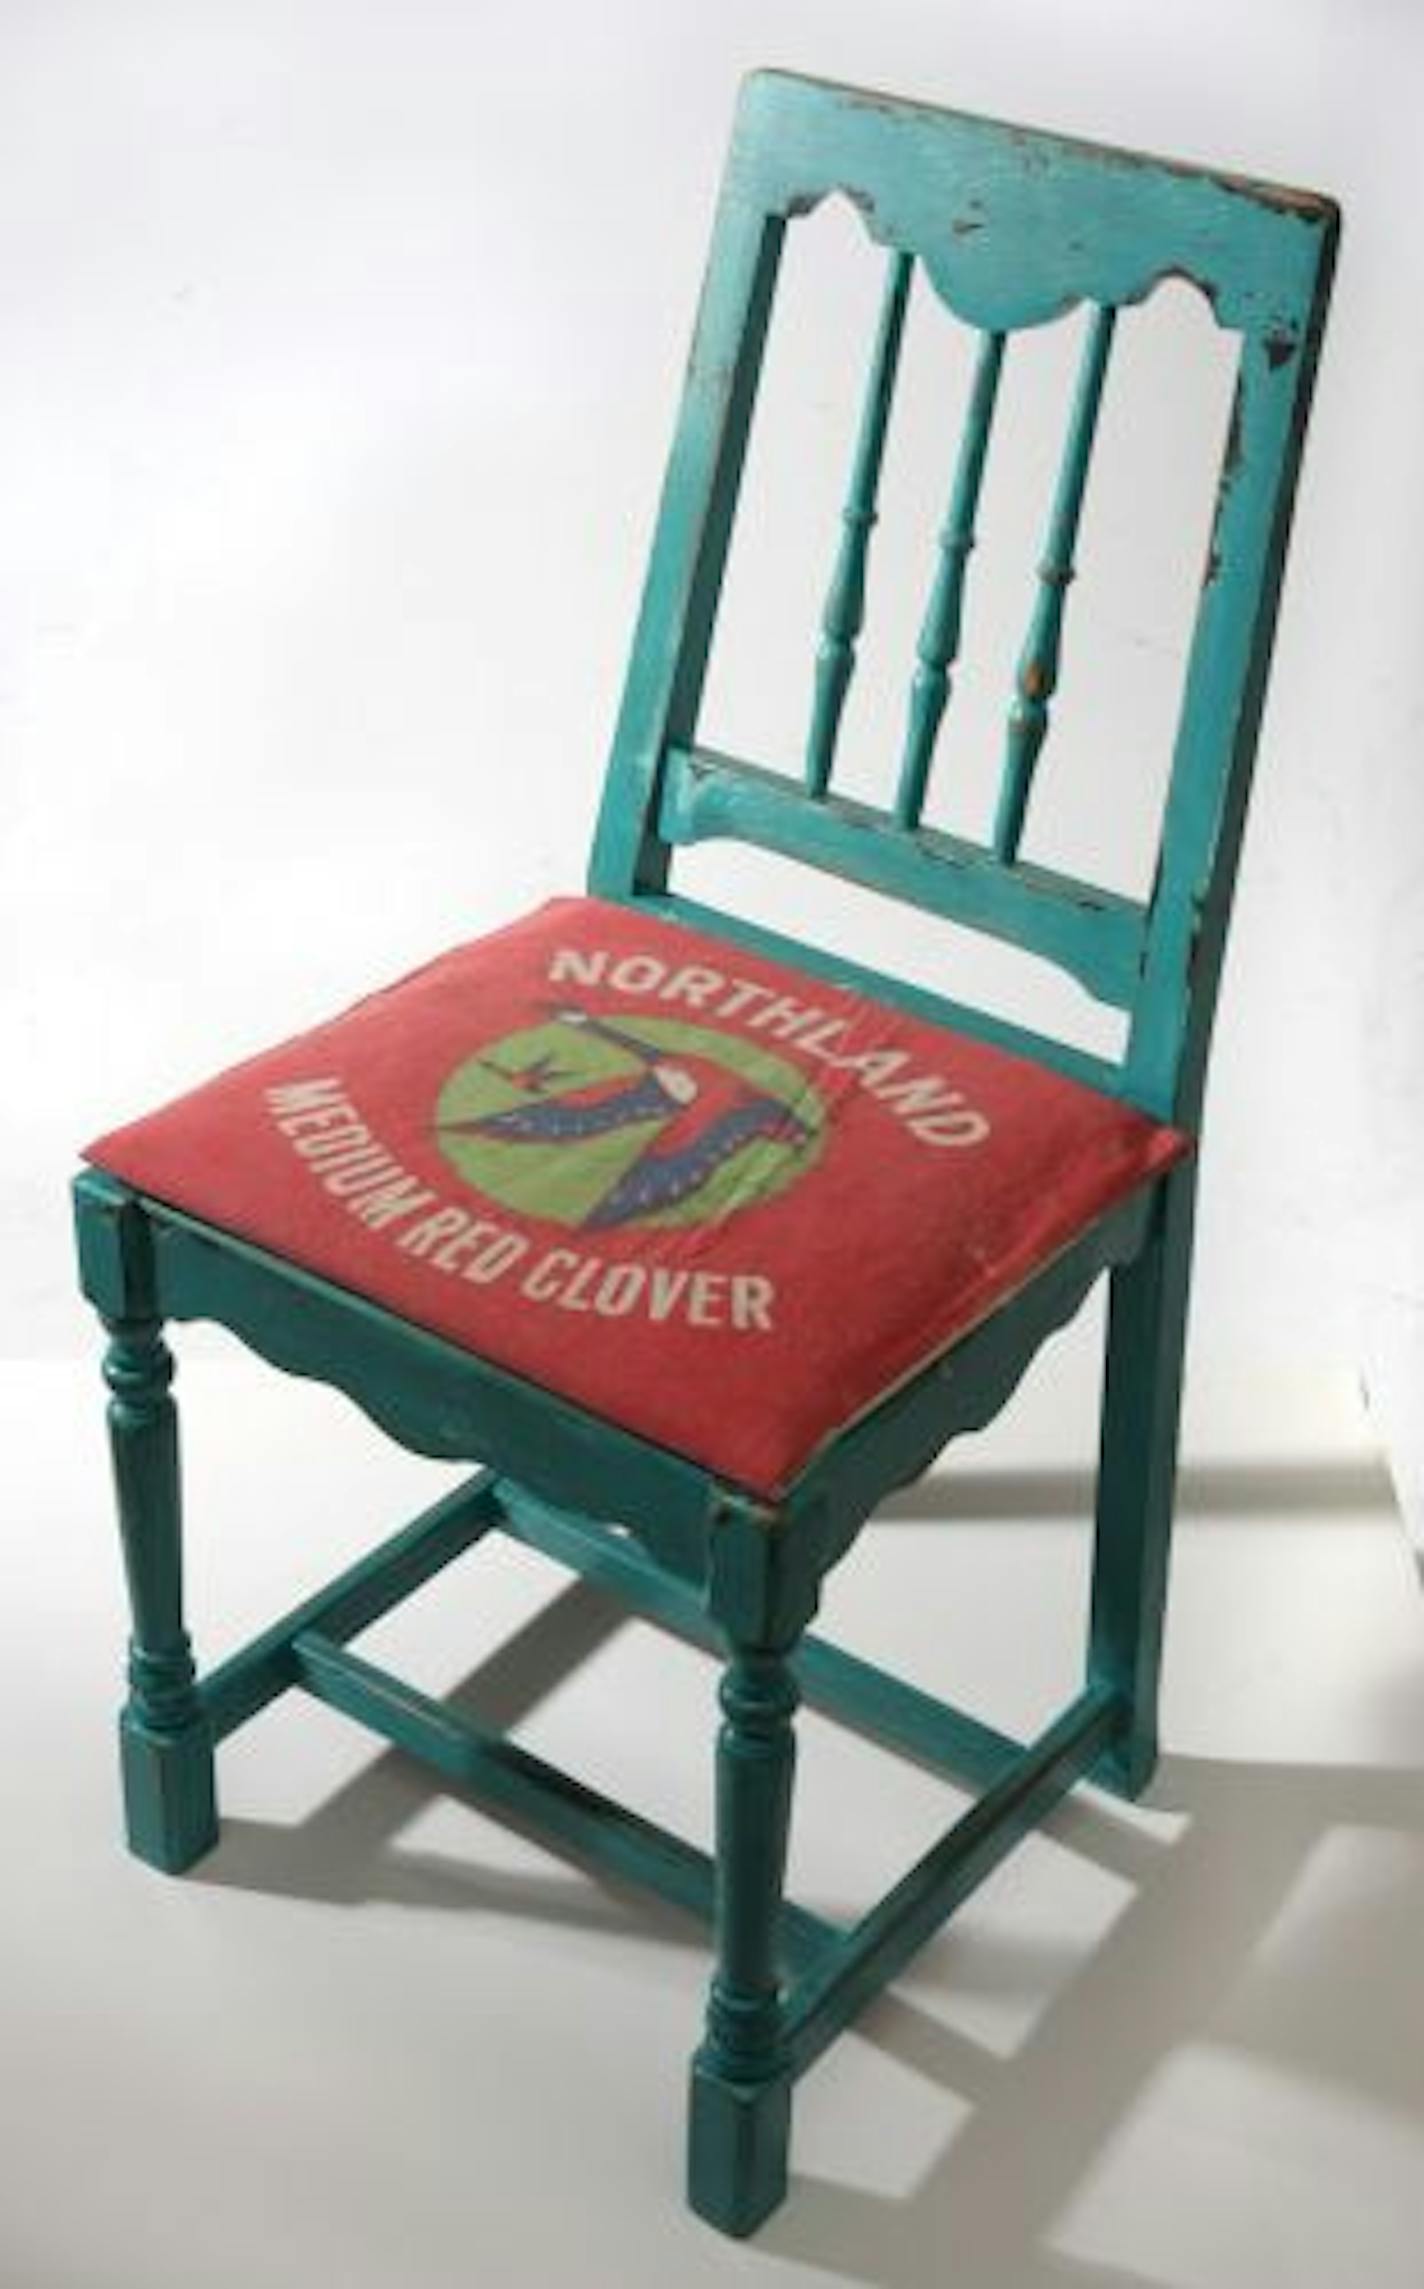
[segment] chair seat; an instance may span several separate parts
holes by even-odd
[[[596,899],[555,899],[509,927],[452,951],[352,1008],[89,1146],[86,1157],[139,1191],[294,1263],[759,1495],[778,1497],[824,1444],[965,1334],[1101,1216],[1188,1149],[1184,1136],[1079,1083],[688,926]]]

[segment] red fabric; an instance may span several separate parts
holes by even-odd
[[[1186,1148],[1185,1139],[1117,1102],[1014,1057],[696,931],[595,900],[566,899],[444,957],[337,1017],[96,1142],[85,1156],[139,1189],[280,1255],[759,1493],[778,1494],[826,1440],[974,1325],[1094,1219]]]

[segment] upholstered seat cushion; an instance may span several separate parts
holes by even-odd
[[[344,1013],[96,1142],[86,1156],[144,1193],[248,1240],[752,1490],[775,1495],[833,1435],[966,1332],[1104,1212],[1186,1148],[1180,1135],[1077,1083],[702,932],[598,900],[565,899],[442,957]]]

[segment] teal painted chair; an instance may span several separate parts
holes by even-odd
[[[94,1145],[76,1190],[83,1287],[107,1325],[112,1446],[133,1622],[121,1758],[131,1849],[159,1869],[182,1870],[216,1844],[215,1747],[281,1693],[315,1694],[588,1861],[712,1918],[716,1962],[691,2080],[690,2200],[727,2233],[750,2232],[783,2197],[793,2083],[1020,1837],[1080,1778],[1134,1796],[1151,1776],[1196,1166],[1206,1054],[1338,223],[1328,200],[771,72],[744,87],[585,898],[555,902]],[[1236,344],[1236,392],[1187,662],[1154,886],[1140,903],[1019,856],[1055,686],[1075,541],[1116,331],[1162,279],[1186,277]],[[1041,1344],[1106,1277],[1110,1292],[1090,1627],[1079,1695],[1026,1747],[808,1634],[823,1580],[882,1498],[999,1410]],[[723,1654],[714,1849],[706,1855],[374,1666],[349,1641],[488,1533],[507,1533],[624,1596],[630,1607]],[[784,238],[812,208],[841,191],[885,255],[885,288],[798,763],[744,761],[698,742],[699,709]],[[478,1466],[455,1492],[219,1666],[197,1675],[182,1617],[177,1430],[164,1322],[215,1319],[279,1368],[334,1385],[409,1449]],[[1083,350],[1006,730],[998,807],[981,840],[953,836],[921,818],[958,642],[979,488],[1013,337],[1070,316]],[[989,934],[1055,964],[1127,1019],[1121,1057],[1100,1057],[686,899],[673,884],[680,849],[733,837]],[[867,557],[908,296],[914,275],[973,339],[974,376],[897,753],[877,805],[837,790],[836,744],[865,602]],[[799,1696],[980,1790],[976,1803],[862,1921],[843,1931],[782,1897]]]

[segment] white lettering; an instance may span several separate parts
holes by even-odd
[[[989,1121],[940,1075],[915,1072],[909,1049],[874,1047],[844,1055],[839,1047],[855,1029],[855,1020],[830,1016],[823,1007],[803,1002],[754,981],[696,963],[674,968],[657,956],[561,948],[550,956],[550,981],[609,986],[631,995],[651,996],[723,1019],[741,1019],[748,1030],[789,1044],[854,1079],[906,1125],[908,1132],[928,1145],[975,1145],[991,1134]],[[350,1113],[343,1100],[331,1098],[335,1083],[308,1084],[291,1108],[298,1116],[313,1115],[307,1125],[321,1127]],[[678,1292],[662,1314],[691,1306]],[[566,1308],[587,1309],[581,1287]],[[656,1313],[655,1290],[649,1287],[650,1302]]]
[[[772,1332],[771,1311],[775,1293],[772,1281],[761,1274],[732,1274],[731,1282],[732,1323],[739,1330],[755,1329],[767,1332]]]
[[[841,1039],[847,1031],[847,1021],[840,1019],[832,1019],[799,1036],[797,1045],[802,1051],[824,1058],[828,1057],[830,1044]]]
[[[982,1142],[991,1132],[991,1124],[984,1114],[967,1105],[960,1108],[909,1122],[911,1132],[923,1141],[936,1145],[968,1146]]]
[[[351,1212],[373,1229],[382,1230],[390,1223],[433,1202],[435,1194],[419,1186],[415,1178],[399,1172],[392,1182],[378,1184],[347,1202]]]
[[[398,1163],[361,1121],[337,1081],[286,1085],[265,1092],[276,1126],[332,1116],[340,1125],[312,1136],[290,1134],[289,1141],[323,1191],[374,1233],[405,1223],[391,1238],[403,1253],[426,1261],[434,1271],[489,1287],[530,1256],[529,1235],[445,1202]],[[774,1283],[761,1273],[714,1271],[608,1260],[566,1246],[544,1250],[524,1271],[518,1291],[529,1302],[613,1320],[639,1315],[655,1325],[676,1322],[695,1328],[729,1328],[738,1333],[773,1331]],[[679,972],[684,994],[720,984],[715,973]],[[925,1119],[942,1124],[952,1116],[940,1112]],[[960,1122],[977,1116],[955,1113]]]
[[[621,1317],[631,1311],[641,1295],[645,1282],[644,1267],[634,1264],[609,1266],[599,1284],[594,1297],[594,1310],[604,1317]]]
[[[872,1088],[872,1093],[883,1102],[889,1104],[909,1122],[924,1114],[938,1113],[963,1103],[962,1095],[948,1091],[944,1082],[934,1078],[922,1076]]]
[[[688,1319],[691,1324],[702,1326],[717,1326],[725,1323],[724,1302],[730,1276],[725,1274],[697,1271],[692,1277]]]
[[[295,1150],[304,1157],[313,1161],[325,1160],[330,1156],[342,1154],[353,1148],[365,1149],[372,1144],[371,1132],[364,1124],[353,1118],[343,1126],[317,1136],[299,1137],[293,1140]]]
[[[549,974],[551,982],[571,982],[583,985],[598,985],[602,980],[608,964],[608,953],[602,950],[588,953],[572,948],[562,948],[555,951],[551,958]]]
[[[602,1266],[601,1260],[597,1258],[586,1258],[581,1261],[568,1284],[561,1291],[556,1300],[562,1308],[572,1311],[584,1312],[591,1308],[587,1299],[588,1290]]]
[[[753,1003],[775,999],[772,989],[747,980],[733,979],[727,982],[727,995],[718,1006],[716,1014],[723,1016],[739,1015]]]
[[[339,1197],[358,1193],[401,1173],[384,1149],[377,1145],[365,1151],[342,1159],[334,1170],[321,1172],[325,1189]]]
[[[650,1316],[656,1325],[669,1319],[691,1276],[686,1270],[670,1270],[664,1267],[652,1267],[650,1274]]]
[[[455,1232],[432,1252],[431,1259],[439,1269],[451,1271],[464,1271],[470,1268],[463,1260],[473,1252],[481,1252],[488,1241],[498,1236],[498,1228],[482,1219],[465,1222],[464,1229]]]
[[[403,1251],[424,1257],[430,1255],[436,1246],[465,1229],[470,1220],[462,1209],[446,1207],[438,1210],[401,1235],[398,1244]]]
[[[696,1008],[703,1008],[721,992],[724,981],[719,971],[690,965],[673,973],[663,988],[661,998],[671,1001],[683,1001]]]
[[[578,1258],[571,1250],[556,1248],[549,1251],[531,1269],[522,1283],[521,1292],[535,1302],[554,1300],[558,1293],[558,1283],[566,1269],[577,1264]]]
[[[654,957],[637,955],[625,956],[615,964],[610,974],[610,982],[619,990],[631,993],[647,993],[655,991],[666,977],[666,965]]]
[[[334,1104],[349,1113],[350,1109],[342,1093],[342,1084],[334,1078],[308,1082],[273,1084],[265,1092],[268,1103],[279,1122],[285,1115],[301,1113],[309,1109]]]
[[[777,997],[751,1017],[750,1024],[754,1029],[770,1031],[782,1039],[794,1037],[802,1028],[819,1023],[826,1016],[824,1011],[786,997]]]
[[[496,1231],[496,1235],[475,1259],[465,1267],[464,1277],[477,1284],[492,1284],[526,1254],[530,1243],[525,1237],[517,1233]]]
[[[879,1084],[900,1072],[909,1061],[908,1052],[893,1050],[865,1051],[837,1062],[841,1069],[858,1074],[867,1089],[878,1092]]]
[[[352,1109],[343,1099],[333,1103],[285,1115],[277,1123],[284,1134],[294,1137],[308,1130],[327,1131],[343,1123],[351,1123],[355,1117]]]

